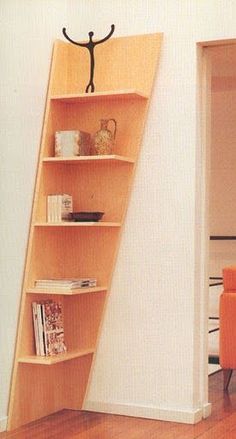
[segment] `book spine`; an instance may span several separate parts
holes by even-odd
[[[39,333],[38,320],[37,307],[37,303],[33,301],[32,306],[33,319],[34,333],[35,341],[36,355],[40,355],[39,338]]]
[[[41,305],[39,302],[37,305],[37,313],[38,319],[37,317],[38,322],[39,336],[39,351],[41,356],[45,356],[44,340],[43,331],[43,325],[42,314]]]
[[[73,205],[72,196],[67,194],[63,194],[61,200],[61,219],[62,221],[66,221],[70,219],[70,213],[74,212],[73,211]]]
[[[47,222],[50,222],[50,197],[48,194],[47,199]]]
[[[56,214],[57,222],[61,222],[62,220],[62,197],[64,196],[60,195],[57,195],[56,208]]]
[[[52,198],[52,222],[55,223],[57,222],[57,195],[53,195]]]
[[[47,339],[46,334],[47,333],[46,322],[45,307],[44,303],[41,303],[42,322],[43,330],[43,335],[44,351],[46,356],[48,356],[49,352],[48,351]]]

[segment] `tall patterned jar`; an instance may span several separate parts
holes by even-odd
[[[96,132],[94,139],[94,145],[95,151],[97,155],[107,155],[112,154],[113,150],[114,142],[115,141],[117,124],[115,119],[101,119],[100,122],[101,123],[100,130]],[[113,131],[112,131],[108,129],[108,124],[113,121]]]

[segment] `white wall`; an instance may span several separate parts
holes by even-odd
[[[0,155],[1,207],[0,211],[1,229],[1,279],[0,304],[0,429],[4,427],[4,421],[7,411],[8,395],[12,364],[22,277],[32,199],[37,158],[40,139],[42,122],[53,41],[60,36],[62,27],[64,26],[66,13],[66,2],[61,0],[59,5],[57,0],[25,0],[21,2],[14,0],[0,0],[0,11],[1,19],[0,36],[1,40],[0,53],[1,72],[0,87],[1,98],[0,103],[0,122],[1,142]]]
[[[1,31],[4,72],[2,76],[3,114],[1,121],[2,136],[1,163],[2,199],[7,212],[1,220],[2,241],[2,282],[0,314],[1,336],[0,350],[1,366],[1,397],[0,416],[6,414],[7,399],[21,281],[37,152],[39,141],[52,40],[58,37],[64,24],[75,39],[84,39],[90,29],[99,37],[105,35],[113,22],[116,26],[116,36],[164,31],[163,51],[144,138],[142,151],[114,278],[96,363],[86,404],[86,408],[193,422],[200,418],[206,399],[202,377],[204,371],[201,342],[201,328],[197,323],[200,310],[199,292],[195,287],[198,263],[195,259],[195,178],[197,170],[196,155],[196,41],[235,37],[236,4],[232,1],[216,1],[200,2],[196,0],[148,0],[131,0],[128,7],[125,0],[108,2],[103,0],[71,0],[67,2],[52,0],[24,1],[24,8],[22,2],[1,0],[0,5],[4,17]],[[65,19],[65,2],[67,7],[67,23]]]
[[[130,1],[127,9],[125,1],[114,2],[96,1],[96,14],[94,1],[79,2],[75,0],[70,2],[71,24],[77,14],[86,17],[80,30],[75,22],[70,27],[74,37],[80,38],[92,29],[99,38],[109,29],[111,22],[116,24],[116,35],[164,31],[163,52],[144,138],[143,147],[113,283],[112,292],[86,407],[95,410],[103,409],[122,413],[143,414],[165,418],[181,419],[180,411],[184,412],[183,420],[196,419],[207,401],[202,374],[206,372],[202,360],[204,349],[201,336],[202,329],[198,315],[201,311],[202,294],[195,285],[195,275],[199,274],[199,261],[194,260],[197,253],[194,242],[195,220],[199,226],[200,210],[195,197],[196,177],[201,170],[196,159],[196,128],[196,100],[197,66],[196,43],[201,41],[235,37],[234,21],[236,16],[236,6],[232,1],[224,2],[188,0],[147,1],[139,0]],[[99,10],[99,20],[94,19]]]

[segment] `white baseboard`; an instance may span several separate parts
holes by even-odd
[[[208,364],[208,375],[211,375],[221,370],[221,366],[218,364]]]
[[[212,409],[212,404],[210,403],[206,403],[203,407],[202,411],[203,415],[204,420],[205,419],[211,415]]]
[[[5,417],[1,417],[0,420],[0,432],[2,432],[6,431],[7,425],[7,416],[3,416]]]
[[[87,401],[83,408],[85,410],[106,413],[128,416],[145,418],[150,419],[154,419],[164,421],[177,422],[190,424],[194,424],[200,421],[204,418],[210,415],[211,411],[211,404],[207,404],[202,408],[194,410],[165,409],[149,406],[143,406],[124,404],[117,404],[94,401]]]

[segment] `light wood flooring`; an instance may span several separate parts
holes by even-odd
[[[234,372],[229,388],[228,393],[224,393],[222,389],[222,371],[210,376],[209,381],[209,400],[213,405],[212,415],[208,418],[195,425],[182,424],[113,415],[88,412],[80,412],[68,410],[64,410],[23,427],[12,432],[4,433],[0,433],[0,439],[6,439],[10,438],[15,439],[193,439],[197,438],[204,439],[236,439],[236,372]]]

